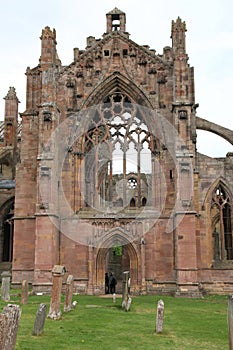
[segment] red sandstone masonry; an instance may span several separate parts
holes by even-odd
[[[227,271],[223,265],[215,269],[213,265],[213,236],[214,218],[210,216],[213,191],[220,180],[232,201],[233,165],[233,156],[229,153],[226,158],[214,159],[196,153],[196,127],[211,130],[226,138],[233,132],[197,118],[194,85],[194,69],[190,66],[186,49],[186,23],[179,18],[172,22],[171,47],[166,46],[160,56],[146,46],[141,46],[133,42],[125,28],[126,18],[122,11],[115,9],[106,15],[106,32],[100,40],[88,37],[86,50],[74,49],[74,61],[66,67],[61,64],[56,47],[56,31],[47,27],[43,29],[41,37],[41,54],[38,66],[27,70],[26,112],[21,113],[22,123],[20,158],[16,173],[13,269],[13,285],[20,285],[24,278],[38,290],[51,290],[52,280],[51,271],[54,265],[65,265],[69,274],[73,274],[75,289],[90,293],[104,293],[104,278],[112,245],[124,241],[124,254],[121,268],[130,268],[132,290],[138,293],[147,291],[160,292],[161,290],[198,295],[198,283],[202,283],[208,291],[219,291],[221,287],[233,291],[232,280],[233,267],[230,261]],[[58,125],[79,111],[103,102],[110,94],[120,92],[134,103],[154,111],[172,124],[171,128],[176,130],[181,140],[179,145],[172,144],[170,130],[159,129],[154,115],[150,116],[147,127],[155,136],[156,148],[150,147],[153,154],[151,188],[153,225],[147,225],[143,236],[128,239],[127,235],[132,234],[134,228],[127,229],[128,222],[138,220],[138,227],[143,224],[137,209],[127,208],[109,217],[107,211],[101,214],[86,205],[84,196],[85,190],[85,137],[77,144],[73,144],[62,166],[61,178],[55,178],[60,169],[54,169],[54,147],[47,142]],[[17,97],[10,88],[10,94],[6,100],[5,123],[13,121],[6,131],[4,143],[11,144],[9,152],[13,160],[12,165],[3,164],[3,173],[6,179],[14,178],[18,150],[15,144],[18,101]],[[105,230],[106,241],[95,245],[91,240],[98,235],[98,226]],[[0,202],[3,206],[15,193],[11,191],[0,190]],[[41,175],[44,149],[49,149],[50,155],[46,159],[47,174]],[[118,18],[120,30],[113,30],[113,21]],[[0,147],[0,160],[4,160],[5,145]],[[45,204],[41,197],[41,182],[46,198]],[[6,214],[6,207],[2,208],[0,219]],[[47,209],[53,218],[52,222],[46,215]],[[83,221],[77,220],[76,214],[84,217]],[[191,186],[189,181],[193,175],[195,180]],[[69,228],[73,237],[66,237]],[[89,223],[88,227],[79,223],[84,221]],[[171,230],[167,230],[168,220],[171,224]],[[0,245],[4,240],[1,232]],[[82,237],[87,237],[87,242],[82,241]],[[62,187],[64,191],[64,198],[60,191]]]

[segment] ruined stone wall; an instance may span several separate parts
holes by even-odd
[[[228,154],[226,159],[213,159],[196,153],[196,127],[206,127],[202,120],[197,121],[194,87],[194,70],[189,65],[185,42],[186,24],[180,18],[172,22],[172,47],[165,47],[161,56],[147,46],[140,46],[132,41],[125,29],[125,14],[116,9],[107,14],[107,29],[102,39],[88,38],[85,50],[74,49],[74,60],[69,66],[62,66],[56,48],[56,31],[47,27],[43,29],[41,37],[41,54],[38,67],[27,69],[27,95],[26,110],[22,115],[22,135],[20,161],[17,167],[15,202],[15,232],[13,272],[13,282],[16,286],[25,278],[37,289],[50,290],[52,278],[51,273],[53,265],[62,264],[73,277],[76,288],[88,293],[103,292],[107,253],[115,244],[125,245],[127,250],[125,258],[132,274],[133,287],[136,292],[176,292],[180,295],[185,294],[199,295],[199,281],[208,286],[212,279],[229,284],[225,271],[221,280],[220,269],[213,270],[212,263],[213,254],[209,195],[218,177],[227,183],[232,193],[232,154]],[[146,107],[149,112],[146,120],[148,129],[153,135],[149,148],[152,153],[152,164],[150,204],[145,208],[107,208],[102,212],[91,203],[85,203],[85,152],[84,141],[87,136],[85,128],[89,127],[88,115],[82,112],[98,104],[109,101],[114,94],[120,94],[130,103]],[[68,131],[77,128],[81,136],[77,143]],[[53,139],[52,134],[60,127],[64,131],[63,138]],[[119,29],[111,20],[119,17]],[[93,112],[93,129],[97,120]],[[72,115],[76,115],[72,122],[67,119]],[[143,196],[146,190],[145,185],[142,189]]]

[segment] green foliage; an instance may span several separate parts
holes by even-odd
[[[113,254],[116,256],[122,256],[123,252],[122,251],[122,246],[118,246],[116,244],[113,248]]]
[[[113,304],[111,297],[102,297],[74,295],[73,300],[78,300],[77,308],[68,313],[62,313],[62,318],[58,321],[46,319],[43,335],[37,337],[32,335],[36,312],[40,303],[46,303],[48,311],[50,296],[30,296],[28,304],[23,306],[16,346],[15,350],[39,350],[43,349],[70,350],[150,350],[154,349],[163,350],[228,350],[227,321],[227,297],[221,296],[213,296],[200,299],[190,299],[159,296],[133,296],[130,312],[126,312],[121,309],[121,297],[117,298],[116,304]],[[159,299],[163,299],[165,306],[164,330],[161,334],[155,334],[156,307]],[[20,296],[12,296],[11,303],[20,303]],[[0,311],[8,303],[0,302]],[[63,310],[63,296],[62,298],[61,310]]]

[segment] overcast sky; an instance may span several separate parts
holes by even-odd
[[[194,66],[195,72],[195,81],[196,101],[199,105],[197,115],[233,130],[233,109],[232,105],[233,97],[233,23],[232,19],[233,9],[233,0],[197,0],[193,1],[181,0],[165,0],[161,1],[149,0],[86,0],[41,0],[37,2],[28,0],[0,0],[1,7],[0,18],[0,45],[1,49],[0,62],[0,118],[3,119],[4,113],[4,98],[10,86],[14,86],[20,101],[19,112],[25,111],[26,81],[25,71],[27,66],[32,67],[37,66],[40,55],[40,37],[42,29],[47,25],[57,30],[57,50],[63,65],[69,65],[73,59],[73,47],[84,49],[86,45],[86,37],[91,35],[100,38],[106,29],[105,14],[116,6],[126,13],[126,29],[131,35],[131,39],[141,45],[148,45],[161,55],[164,46],[171,46],[171,21],[179,16],[186,22],[187,29],[186,38],[186,45],[190,66]],[[228,152],[233,152],[233,148],[229,143],[214,135],[203,131],[198,133],[198,150],[202,153],[214,156],[224,156]]]

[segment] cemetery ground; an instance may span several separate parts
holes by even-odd
[[[150,350],[154,349],[165,350],[172,350],[176,349],[183,350],[215,350],[221,350],[228,349],[227,308],[227,296],[208,296],[199,299],[177,298],[166,296],[133,296],[129,313],[121,309],[122,296],[118,296],[115,304],[111,297],[86,296],[82,295],[73,295],[73,300],[78,302],[76,308],[67,313],[62,312],[61,320],[53,320],[46,317],[43,333],[39,336],[32,335],[36,312],[41,303],[46,303],[48,312],[50,301],[50,296],[43,295],[38,296],[34,295],[29,296],[27,305],[21,305],[21,297],[16,290],[12,290],[10,303],[20,305],[22,311],[15,350],[37,350],[41,349],[88,350],[127,350],[132,349],[137,350]],[[156,312],[157,304],[159,299],[164,300],[164,320],[162,333],[155,334]],[[0,312],[9,303],[0,301]],[[64,296],[62,296],[61,310],[63,310]]]

